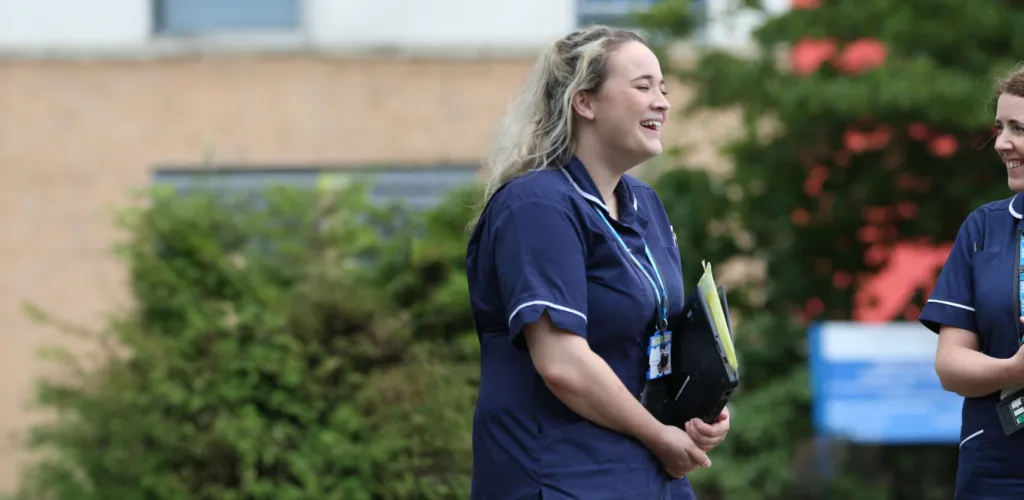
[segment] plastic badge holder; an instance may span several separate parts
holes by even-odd
[[[669,328],[673,333],[672,358],[672,373],[659,379],[649,382],[642,397],[642,403],[661,423],[681,427],[692,418],[699,418],[710,424],[716,421],[739,384],[739,374],[735,356],[732,350],[731,322],[728,317],[728,308],[724,286],[716,286],[713,294],[706,294],[698,286],[687,300],[682,313]],[[724,318],[725,332],[720,332],[715,321],[712,308],[707,300],[709,296],[721,306],[719,319]]]

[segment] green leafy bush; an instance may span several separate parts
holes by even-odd
[[[93,371],[65,355],[61,359],[76,367],[69,377],[41,384],[40,405],[57,412],[57,421],[34,429],[31,442],[45,457],[26,473],[17,498],[28,500],[191,499],[399,499],[466,498],[470,466],[470,428],[478,369],[463,268],[466,212],[455,203],[421,217],[392,207],[371,207],[359,185],[336,192],[279,189],[231,198],[209,191],[185,197],[166,191],[155,192],[144,208],[127,212],[122,224],[131,238],[119,249],[129,271],[134,306],[97,336],[109,360]]]

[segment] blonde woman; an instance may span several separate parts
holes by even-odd
[[[679,255],[663,205],[653,189],[625,172],[662,152],[661,131],[670,109],[660,64],[641,36],[628,31],[595,25],[569,34],[549,47],[538,61],[523,92],[506,117],[487,165],[492,171],[485,207],[475,226],[467,250],[467,271],[473,312],[481,345],[481,387],[474,419],[473,499],[692,499],[694,494],[685,476],[693,469],[712,465],[706,453],[722,442],[730,425],[727,411],[712,425],[696,420],[682,429],[661,424],[638,401],[647,381],[661,376],[649,346],[665,337],[667,323],[682,310],[684,288]]]

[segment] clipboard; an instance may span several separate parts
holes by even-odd
[[[710,424],[715,422],[739,385],[739,369],[734,354],[730,356],[732,344],[731,321],[729,317],[725,286],[718,285],[712,289],[717,293],[707,294],[698,286],[684,302],[683,312],[668,326],[672,332],[671,359],[672,373],[648,382],[641,397],[642,404],[663,424],[681,427],[692,418],[700,418]],[[716,322],[713,305],[707,301],[708,295],[716,301],[724,317],[724,322]],[[719,331],[716,323],[725,325],[726,332]]]

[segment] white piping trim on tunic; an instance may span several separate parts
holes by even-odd
[[[984,432],[984,428],[972,434],[960,442],[959,446],[961,449],[963,445],[968,441],[980,435]]]
[[[958,308],[974,312],[975,308],[971,307],[961,304],[953,302],[942,300],[933,299],[929,299],[927,302],[940,304]]]
[[[580,187],[566,170],[565,168],[560,169],[577,192],[586,199],[595,203],[602,207],[606,212],[610,212],[607,206],[598,198],[583,191]],[[638,212],[638,203],[636,195],[630,191],[630,193],[633,199],[633,209]]]
[[[541,305],[576,315],[581,317],[586,323],[587,319],[586,315],[576,310],[563,306],[558,305],[547,301],[532,301],[521,304],[510,314],[508,321],[511,326],[513,318],[522,310],[527,307],[537,305]]]

